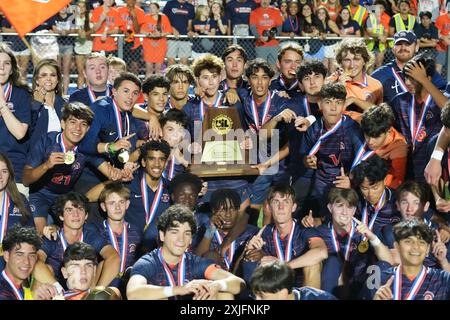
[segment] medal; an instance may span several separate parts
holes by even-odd
[[[129,159],[129,151],[125,149],[122,149],[120,153],[118,155],[118,160],[122,163],[126,163]]]
[[[3,251],[2,244],[0,244],[0,257],[3,256]]]
[[[71,150],[70,150],[66,152],[64,158],[64,163],[67,165],[72,165],[70,164],[74,163],[75,159],[75,153]]]
[[[365,253],[367,252],[369,248],[369,244],[367,240],[363,240],[365,241],[361,241],[358,245],[358,251],[361,253]]]

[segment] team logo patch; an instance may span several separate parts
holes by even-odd
[[[169,198],[170,200],[169,194],[165,193],[161,195],[161,201],[167,203],[169,202]]]
[[[263,13],[263,18],[265,19],[269,19],[269,15],[265,13],[264,15]]]
[[[82,167],[81,166],[79,162],[75,162],[72,166],[72,170],[78,170]]]
[[[427,135],[425,129],[425,127],[421,127],[420,131],[418,135],[417,140],[418,142],[422,142],[426,137]]]
[[[14,206],[13,210],[13,214],[15,214],[19,213],[19,208],[15,206]]]
[[[30,208],[31,212],[36,212],[36,208],[35,205],[30,204]]]
[[[432,111],[428,111],[425,117],[427,121],[428,120],[429,120],[433,118],[434,116]]]
[[[345,144],[342,142],[340,142],[340,150],[345,150]]]
[[[365,101],[371,102],[374,101],[374,95],[373,97],[372,93],[368,92],[366,93],[365,94]]]
[[[424,300],[434,300],[434,293],[430,291],[426,291],[423,296],[424,298]]]

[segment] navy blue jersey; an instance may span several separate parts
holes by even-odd
[[[178,163],[174,156],[173,156],[169,158],[169,159],[165,169],[164,168],[163,176],[166,180],[170,181],[177,175],[185,172],[186,171],[184,166]]]
[[[337,300],[335,296],[328,292],[311,287],[303,287],[299,288],[295,287],[291,290],[294,295],[294,300]]]
[[[245,2],[241,2],[236,0],[233,0],[226,4],[226,11],[228,15],[229,19],[231,23],[231,31],[235,25],[242,24],[248,25],[249,23],[251,10],[252,11],[259,6],[252,0],[246,0]]]
[[[385,187],[386,196],[383,207],[379,211],[377,216],[373,224],[372,232],[377,233],[382,228],[387,225],[393,225],[399,222],[400,218],[399,214],[396,209],[396,201],[394,193],[391,189]],[[361,198],[357,206],[356,214],[358,219],[362,221],[363,212],[367,207],[368,215],[368,220],[367,225],[369,225],[373,218],[375,213],[375,206],[372,206],[371,204],[361,197]]]
[[[193,5],[189,3],[185,2],[186,3],[181,3],[176,0],[172,0],[167,2],[163,10],[163,12],[169,19],[171,26],[175,29],[182,35],[186,35],[188,30],[187,29],[189,20],[193,20],[195,17],[195,9]]]
[[[124,270],[128,267],[133,265],[136,261],[136,252],[141,240],[141,233],[131,224],[127,223],[127,241],[128,245],[126,249],[126,260],[124,264]],[[103,233],[102,237],[107,239],[108,244],[114,247],[121,257],[121,270],[122,268],[122,256],[121,252],[123,243],[122,234],[113,233],[113,239],[105,220],[103,224]],[[123,272],[123,270],[120,271]]]
[[[49,113],[44,104],[38,101],[33,101],[31,108],[31,121],[30,132],[31,140],[30,145],[33,146],[36,141],[40,139],[42,135],[46,135],[48,132],[49,117]],[[66,100],[60,96],[56,95],[55,98],[54,108],[60,121],[61,119],[61,114],[62,108],[66,102]]]
[[[411,118],[410,113],[413,96],[408,92],[396,95],[392,100],[390,104],[394,112],[396,120],[396,128],[405,138],[412,152],[412,161],[409,159],[407,176],[419,182],[426,182],[423,173],[428,160],[427,157],[427,145],[429,140],[441,130],[442,124],[440,118],[441,110],[432,99],[429,104],[421,126],[416,134],[411,127],[410,120]],[[422,109],[425,102],[419,104],[415,98],[415,102],[414,106],[415,126],[419,124]],[[412,134],[416,137],[414,140]]]
[[[315,183],[316,187],[329,187],[340,173],[341,167],[345,168],[345,172],[349,172],[352,163],[358,150],[365,141],[362,133],[357,122],[348,117],[343,116],[343,121],[341,126],[334,133],[322,140],[320,147],[315,155],[317,158],[317,169],[315,175]],[[306,132],[302,138],[302,143],[300,147],[300,158],[303,162],[304,157],[308,154],[318,140],[320,136],[326,133],[322,119],[315,122]]]
[[[170,282],[167,278],[165,271],[164,266],[159,257],[159,249],[155,249],[140,258],[133,267],[131,274],[131,276],[138,275],[145,277],[148,284],[159,286],[170,286]],[[178,283],[178,270],[180,263],[173,266],[168,265],[171,274],[177,285],[184,285],[193,280],[207,278],[206,271],[211,266],[216,266],[212,260],[202,258],[191,253],[186,252],[185,255],[185,273],[184,282],[181,284]]]
[[[366,269],[373,257],[373,251],[369,250],[363,254],[358,251],[358,246],[361,241],[363,241],[364,236],[363,236],[355,230],[352,239],[348,255],[348,258],[346,266],[346,274],[350,282],[357,281],[361,282],[364,281]],[[349,233],[341,234],[336,232],[336,236],[339,247],[339,252],[337,253],[333,243],[331,232],[331,222],[328,223],[321,225],[315,228],[326,244],[328,252],[328,256],[331,257],[335,256],[339,258],[339,261],[343,264],[345,260],[345,255],[347,251],[347,246],[349,238]]]
[[[231,270],[239,257],[242,253],[247,243],[252,237],[256,235],[259,230],[259,228],[253,225],[247,225],[246,230],[239,235],[230,247],[233,252],[234,249],[232,260],[229,264],[229,269],[225,259],[221,262],[221,266],[226,270]],[[220,230],[216,230],[220,235],[219,239],[216,233],[211,240],[210,251],[220,252],[220,248],[222,243],[222,238],[224,242],[226,239],[226,235]],[[228,250],[227,255],[228,263],[230,258],[230,250]]]
[[[64,194],[71,191],[79,178],[87,162],[92,162],[97,168],[104,161],[100,158],[89,157],[78,151],[75,154],[75,161],[70,165],[62,164],[56,165],[45,173],[40,179],[31,185],[31,192],[36,192],[41,189],[45,189],[56,194]],[[31,147],[26,160],[26,165],[34,169],[38,167],[47,160],[52,152],[62,152],[61,141],[61,137],[62,133],[55,132],[51,132],[42,137]]]
[[[97,100],[103,97],[110,96],[112,95],[112,87],[111,85],[107,85],[107,89],[104,91],[94,91],[87,87],[80,89],[79,89],[71,94],[69,98],[69,102],[80,102],[86,105],[86,106],[90,106]]]
[[[90,106],[95,115],[94,119],[87,134],[80,144],[80,151],[94,155],[98,154],[97,147],[98,143],[114,142],[120,139],[120,134],[124,137],[138,131],[137,119],[132,116],[131,111],[124,112],[120,110],[121,125],[121,129],[116,121],[115,110],[112,97],[106,97],[97,101]],[[127,140],[131,143],[131,152],[134,151],[138,137],[136,135]]]
[[[431,268],[429,268],[425,278],[416,295],[414,300],[450,300],[450,273],[442,270]],[[389,278],[395,274],[396,268],[392,267],[388,262],[381,261],[376,264],[381,270],[381,285],[385,284]],[[415,279],[411,280],[402,273],[402,292],[401,296],[403,300],[409,292]],[[369,299],[373,299],[377,290],[376,287],[372,289],[367,289],[368,297]],[[394,295],[394,283],[391,287],[391,289]]]
[[[64,283],[63,277],[61,272],[61,268],[63,264],[64,246],[61,240],[61,231],[56,240],[49,240],[45,237],[41,249],[47,256],[45,263],[51,266],[55,275],[58,280],[62,280],[61,284]],[[83,228],[83,233],[82,242],[86,243],[94,247],[95,250],[98,256],[103,248],[109,244],[107,240],[103,235],[100,230],[98,230],[93,227],[89,226]]]
[[[405,88],[404,82],[405,78],[402,70],[398,67],[397,63],[393,60],[385,65],[380,67],[374,71],[371,75],[374,78],[380,81],[383,85],[383,94],[384,96],[383,101],[388,103],[393,99],[395,95],[405,92],[406,86]],[[446,82],[436,71],[432,78],[432,82],[435,86],[441,90],[445,90]]]
[[[236,89],[238,93],[243,92],[240,90],[244,90],[246,91],[250,90],[249,83],[244,79],[242,78],[237,81],[237,85],[235,89]],[[227,83],[227,80],[225,79],[221,81],[219,85],[219,91],[227,92],[230,89]]]
[[[3,276],[4,275],[0,274],[0,301],[11,300],[19,300],[15,293],[14,294],[14,290],[6,280]],[[24,296],[24,290],[22,286],[20,288],[16,288],[19,293],[23,298]]]
[[[170,95],[165,106],[164,111],[167,111],[173,108],[175,108],[171,103]],[[197,97],[189,95],[188,98],[187,102],[189,102],[193,100]],[[147,109],[147,104],[144,104],[142,107],[146,109]],[[182,111],[184,107],[184,104],[181,109]]]
[[[135,174],[134,178],[127,186],[130,190],[130,205],[125,216],[125,220],[135,227],[138,231],[142,233],[146,224],[146,212],[144,206],[144,200],[141,185],[143,176],[145,171],[141,169]],[[151,226],[154,226],[156,231],[157,221],[159,217],[170,205],[170,199],[167,187],[168,183],[163,177],[162,180],[162,190],[160,191],[159,198],[154,199],[158,192],[152,190],[145,182],[144,185],[148,195],[147,204],[147,208],[152,208],[153,202],[156,208],[155,211],[154,216],[151,222]],[[150,209],[148,213],[149,215],[151,210]]]
[[[301,95],[301,92],[298,85],[298,80],[294,78],[294,82],[289,85],[282,78],[281,80],[281,75],[271,81],[269,88],[270,90],[285,91],[289,96],[291,98],[297,97]]]
[[[9,159],[13,166],[15,174],[15,179],[17,183],[22,183],[23,170],[25,165],[26,156],[28,151],[29,143],[27,139],[25,138],[18,140],[11,134],[7,127],[3,117],[0,117],[0,135],[1,139],[0,148],[0,152],[5,154]],[[31,122],[31,96],[27,90],[12,85],[10,95],[5,97],[12,108],[13,112],[12,112],[19,122],[30,126]]]

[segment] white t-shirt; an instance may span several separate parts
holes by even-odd
[[[55,109],[46,105],[43,106],[48,110],[49,119],[48,123],[48,127],[47,132],[51,132],[55,131],[57,132],[61,132],[61,129],[60,120],[57,114]]]

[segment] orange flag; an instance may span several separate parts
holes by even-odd
[[[71,0],[0,0],[0,9],[2,10],[9,21],[14,27],[17,33],[22,37],[26,34],[57,13],[71,2]]]

